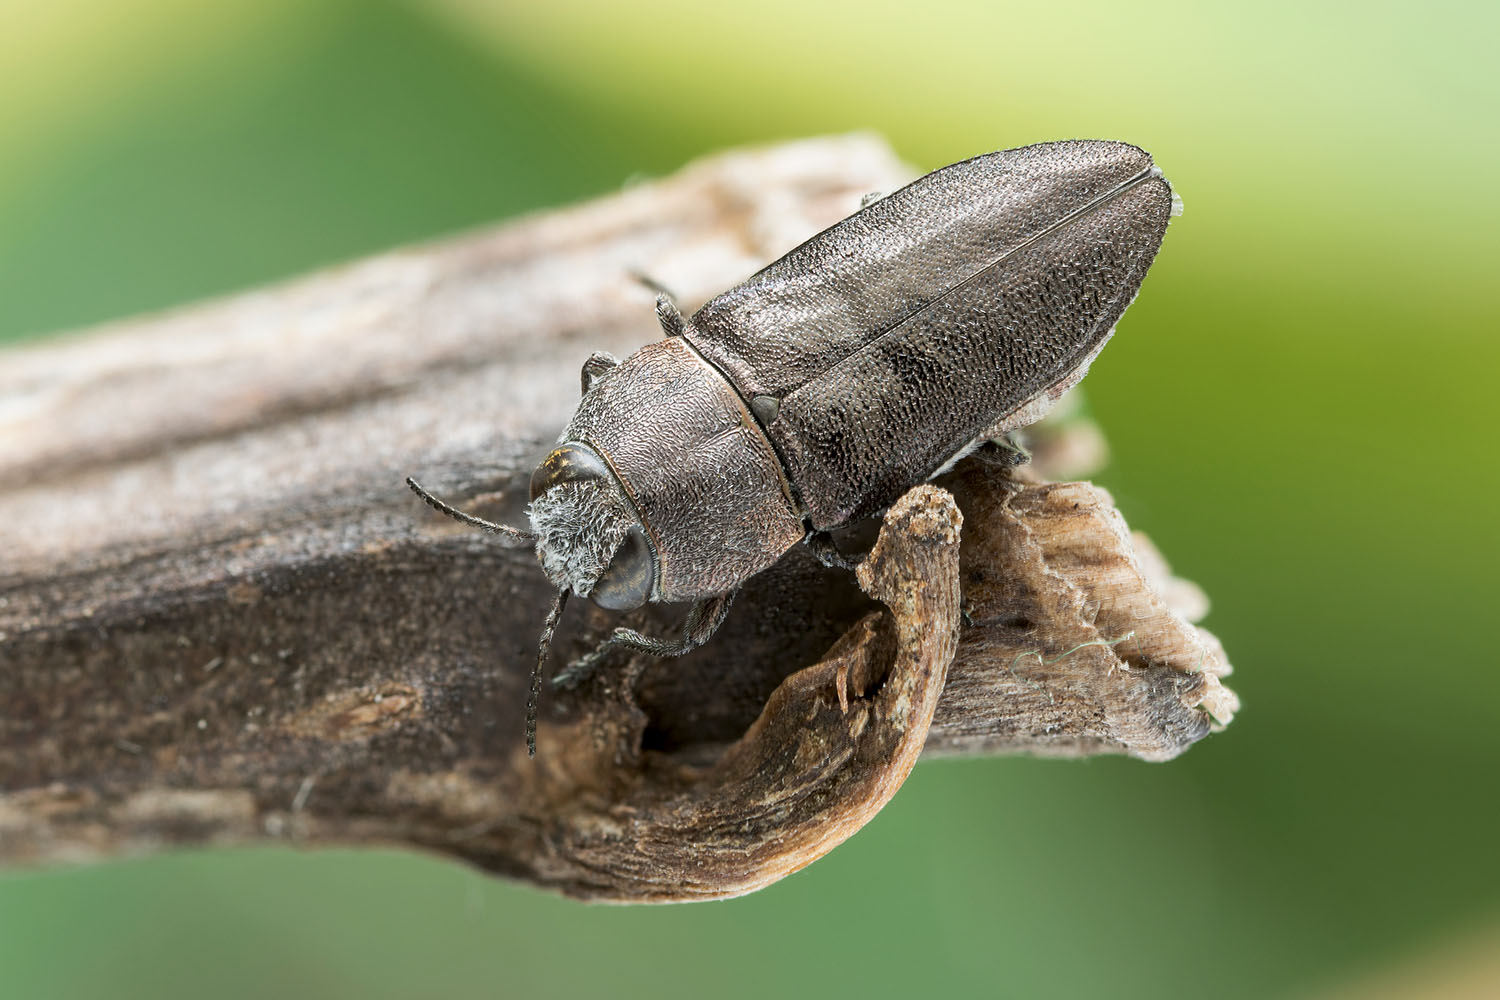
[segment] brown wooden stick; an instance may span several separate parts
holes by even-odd
[[[550,591],[532,556],[428,512],[402,485],[404,475],[493,520],[520,522],[531,469],[577,401],[579,365],[596,348],[623,354],[659,335],[642,273],[676,290],[687,309],[853,209],[864,191],[891,190],[907,173],[880,141],[852,136],[719,156],[609,198],[222,301],[0,355],[0,864],[58,860],[200,842],[270,838],[419,845],[588,898],[684,899],[746,892],[818,857],[886,802],[918,753],[1122,753],[1169,759],[1233,714],[1222,650],[1191,623],[1202,599],[1127,532],[1105,493],[1087,485],[1040,481],[1097,433],[1088,425],[1055,426],[1027,478],[972,460],[942,481],[964,512],[961,571],[953,560],[958,517],[937,489],[919,489],[890,512],[877,554],[854,581],[797,551],[746,589],[719,638],[681,661],[617,660],[575,692],[545,692],[537,761],[527,762],[521,736],[527,677]],[[576,601],[563,620],[555,663],[577,656],[620,619]],[[622,621],[660,634],[678,613],[652,607]]]

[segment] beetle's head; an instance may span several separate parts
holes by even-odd
[[[652,598],[656,574],[655,558],[637,514],[618,481],[599,454],[583,443],[567,442],[551,452],[534,473],[531,482],[530,522],[536,537],[536,550],[545,573],[556,586],[590,598],[601,607],[612,611],[638,608]]]
[[[580,442],[568,442],[553,450],[537,469],[531,481],[530,531],[491,522],[459,510],[425,490],[410,477],[406,484],[425,502],[448,517],[509,539],[514,544],[534,544],[544,570],[558,590],[543,627],[526,710],[526,740],[528,753],[534,755],[537,709],[543,670],[554,633],[570,591],[593,599],[599,606],[611,610],[634,610],[652,598],[656,580],[656,559],[638,515],[618,480],[598,452]]]

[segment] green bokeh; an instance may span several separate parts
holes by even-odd
[[[144,83],[103,86],[87,110],[60,117],[0,185],[0,339],[18,338],[240,288],[395,244],[594,194],[727,144],[854,127],[875,127],[924,168],[1003,146],[1078,134],[1125,138],[1150,147],[1187,200],[1143,293],[1087,383],[1116,459],[1102,478],[1131,520],[1210,593],[1246,708],[1230,729],[1168,765],[1011,759],[924,764],[868,829],[808,870],[744,901],[662,909],[588,908],[407,854],[280,850],[207,852],[0,878],[0,991],[15,997],[763,996],[767,990],[886,996],[920,990],[1058,996],[1288,995],[1368,975],[1500,911],[1497,702],[1500,680],[1487,627],[1494,603],[1497,342],[1492,300],[1496,80],[1482,49],[1497,27],[1489,6],[1198,8],[1188,4],[1073,3],[1043,12],[941,2],[906,8],[772,4],[706,13],[670,2],[554,13],[318,0],[211,58]]]

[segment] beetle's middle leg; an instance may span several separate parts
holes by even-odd
[[[825,531],[811,531],[806,538],[806,543],[811,551],[823,566],[853,571],[861,560],[847,556],[837,547],[831,534]]]
[[[682,655],[706,643],[725,621],[736,591],[695,602],[685,617],[680,639],[653,638],[630,628],[618,627],[591,652],[573,662],[554,677],[552,682],[555,687],[564,688],[576,686],[591,674],[611,648],[617,646],[659,657],[673,657]]]
[[[632,270],[629,275],[637,282],[656,294],[655,312],[664,331],[669,338],[683,335],[688,323],[675,304],[673,292],[664,285],[642,271]]]
[[[657,296],[655,304],[656,315],[663,330],[669,338],[681,336],[687,328],[687,322],[669,295],[662,293]]]

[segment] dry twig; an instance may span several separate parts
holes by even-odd
[[[919,487],[893,509],[857,584],[796,552],[750,586],[718,639],[680,662],[620,660],[579,689],[547,700],[538,759],[528,763],[520,737],[526,678],[549,591],[532,558],[431,515],[401,485],[406,474],[497,519],[519,519],[530,469],[572,410],[581,360],[594,348],[624,352],[657,336],[642,272],[676,289],[686,306],[706,298],[905,175],[883,144],[855,136],[720,156],[610,198],[427,247],[392,253],[295,283],[0,356],[0,863],[69,859],[195,842],[271,839],[415,844],[583,897],[688,900],[748,891],[812,861],[851,833],[890,797],[920,753],[1127,753],[1153,761],[1171,758],[1233,714],[1234,698],[1218,681],[1228,666],[1215,640],[1190,624],[1202,600],[1129,535],[1105,493],[1085,484],[1018,480],[1002,467],[971,461],[941,482],[965,513],[960,567],[957,511],[943,488]],[[565,618],[558,662],[580,653],[614,620],[586,606]],[[661,630],[673,613],[648,608],[629,622]],[[1060,456],[1091,433],[1077,426],[1052,439]]]

